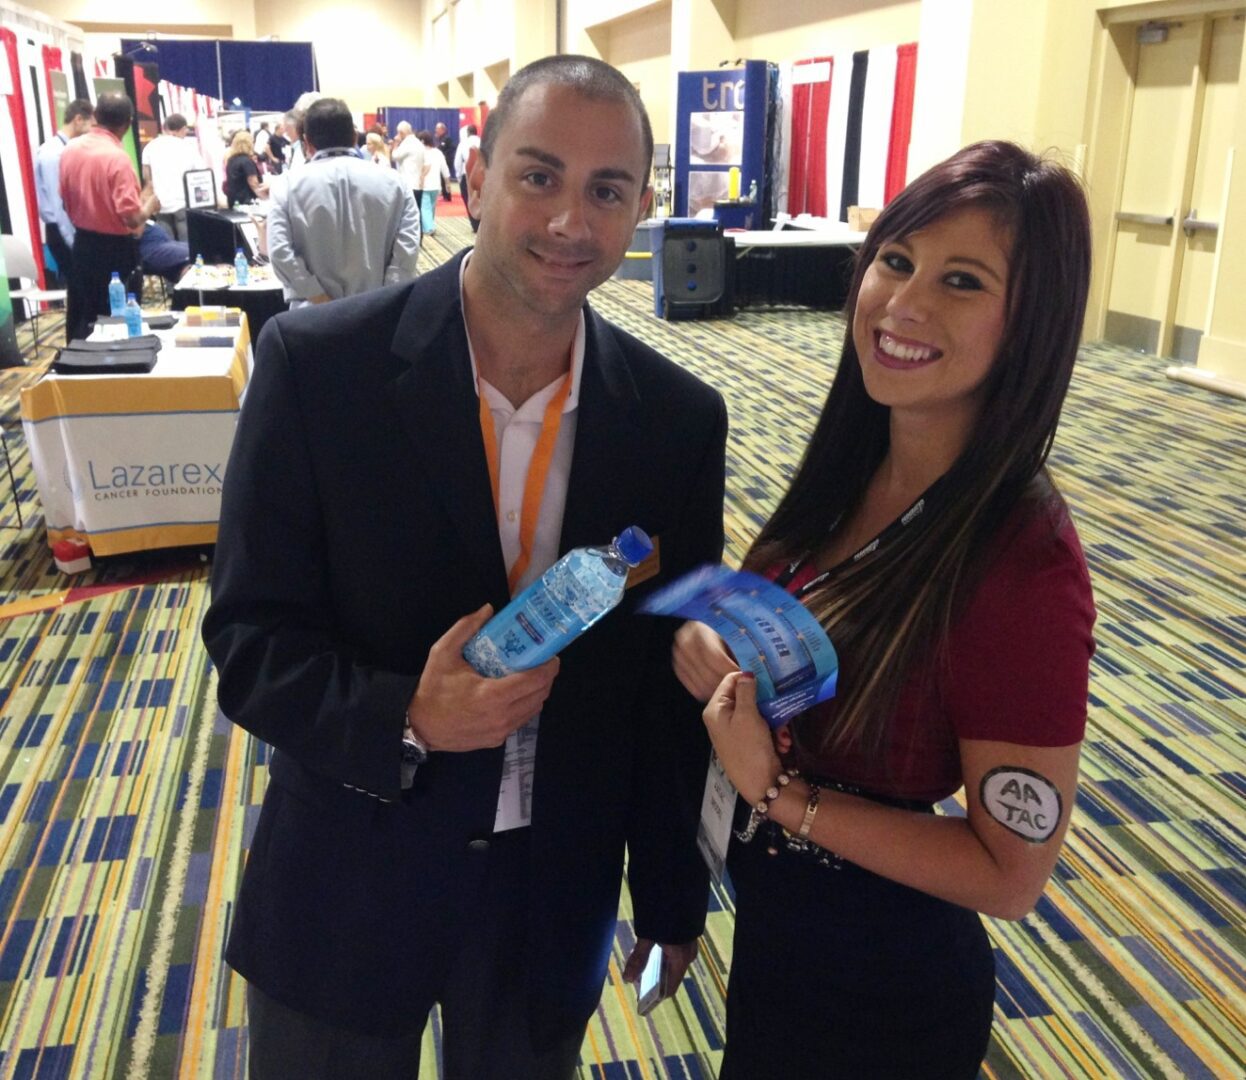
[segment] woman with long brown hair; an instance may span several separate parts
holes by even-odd
[[[1089,218],[1083,191],[1067,170],[1005,142],[970,145],[917,179],[886,208],[866,237],[849,294],[844,350],[825,405],[796,477],[744,562],[800,597],[824,625],[841,658],[840,693],[773,736],[755,708],[755,684],[707,626],[687,623],[677,637],[674,666],[687,689],[709,703],[704,717],[715,751],[742,798],[728,864],[738,903],[722,1078],[973,1078],[987,1049],[994,1001],[994,959],[978,913],[1015,920],[1032,909],[1054,867],[1072,810],[1086,714],[1094,607],[1085,560],[1068,511],[1045,466],[1076,357],[1090,268]],[[932,808],[964,785],[968,814],[934,815]]]

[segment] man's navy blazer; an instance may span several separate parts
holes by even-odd
[[[460,305],[459,257],[411,283],[276,317],[262,333],[228,468],[204,639],[219,671],[219,701],[224,714],[272,746],[269,786],[253,840],[227,947],[228,963],[272,997],[302,1012],[363,1033],[396,1034],[422,1021],[476,908],[487,857],[476,843],[492,834],[502,763],[502,748],[432,755],[408,793],[400,790],[399,752],[404,716],[429,648],[455,621],[489,601],[499,611],[509,598]],[[689,941],[703,930],[708,880],[694,843],[709,750],[697,706],[670,672],[672,621],[634,614],[649,591],[721,555],[726,413],[720,394],[586,308],[586,352],[560,552],[604,542],[634,523],[657,538],[659,575],[628,590],[622,605],[567,649],[540,722],[531,831],[530,980],[538,1041],[565,1036],[588,1020],[599,999],[614,936],[625,845],[638,934],[663,942]]]

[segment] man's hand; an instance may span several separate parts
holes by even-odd
[[[321,293],[309,298],[308,302],[312,304],[319,304],[331,302],[331,297],[325,293]]]
[[[501,745],[509,735],[538,713],[549,694],[560,664],[557,657],[534,669],[497,679],[482,677],[462,658],[462,649],[494,613],[490,604],[459,620],[432,646],[407,714],[411,728],[431,750],[461,752]]]
[[[662,999],[673,996],[698,952],[699,938],[687,943],[659,945],[666,955],[666,965],[661,990]],[[622,975],[624,982],[633,983],[638,981],[648,961],[650,954],[656,943],[650,939],[639,937],[625,964]]]

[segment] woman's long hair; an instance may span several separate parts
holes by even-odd
[[[889,204],[872,227],[858,256],[846,309],[847,325],[841,359],[818,423],[793,483],[750,551],[744,564],[755,571],[821,548],[834,522],[850,520],[889,444],[889,409],[867,396],[853,337],[853,321],[862,278],[883,244],[907,237],[951,213],[972,208],[989,211],[1011,239],[1005,328],[998,354],[980,390],[981,410],[967,446],[945,476],[929,513],[872,554],[839,566],[805,601],[827,630],[841,658],[840,695],[828,730],[809,730],[810,718],[795,726],[800,743],[824,749],[881,746],[906,679],[937,651],[979,571],[989,540],[1027,492],[1050,486],[1045,466],[1077,354],[1090,274],[1089,214],[1081,185],[1065,168],[1006,142],[992,141],[970,145],[919,177]]]
[[[254,145],[252,137],[249,132],[242,130],[234,134],[229,145],[226,155],[227,160],[239,155],[254,156]]]

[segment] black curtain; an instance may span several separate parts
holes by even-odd
[[[847,221],[848,207],[858,204],[862,121],[868,65],[868,51],[858,51],[853,54],[853,65],[851,79],[841,201],[840,206],[839,221]]]

